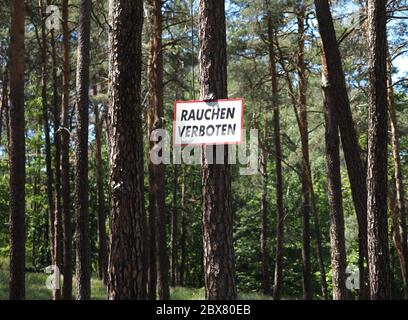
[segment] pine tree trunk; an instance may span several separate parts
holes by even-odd
[[[404,187],[401,164],[400,147],[398,127],[394,94],[392,79],[392,64],[389,56],[388,55],[387,64],[388,110],[389,111],[391,128],[391,139],[393,159],[394,169],[394,174],[396,197],[396,207],[395,205],[396,212],[391,209],[391,213],[395,212],[395,216],[392,216],[394,237],[394,242],[400,263],[401,273],[403,281],[404,293],[405,299],[408,299],[408,246],[406,220],[406,215]]]
[[[55,214],[56,212],[54,193],[53,187],[54,183],[52,165],[51,144],[50,137],[49,114],[49,109],[47,95],[47,84],[48,80],[47,71],[47,41],[45,23],[46,16],[45,11],[46,7],[44,1],[40,0],[39,3],[39,11],[42,22],[41,23],[41,94],[43,110],[43,123],[45,142],[45,157],[47,181],[46,182],[48,209],[48,215],[50,223],[51,252],[52,260],[52,264],[60,268],[61,267],[59,259],[60,255],[57,256],[56,247],[57,247],[56,238],[56,230],[54,229],[56,220]],[[55,289],[52,293],[53,300],[57,300],[61,298],[61,293],[60,289]]]
[[[152,33],[150,43],[150,52],[148,68],[148,77],[150,94],[149,127],[150,134],[155,130],[164,128],[163,120],[164,116],[163,107],[163,59],[162,36],[162,0],[148,0],[147,4],[150,14],[150,24],[152,29]],[[166,230],[165,201],[165,188],[164,183],[165,175],[164,164],[155,165],[149,160],[149,184],[150,200],[154,202],[149,205],[150,214],[155,216],[156,232],[157,268],[157,280],[159,300],[167,300],[170,298],[169,289],[169,265],[167,249]],[[150,145],[151,150],[155,146],[156,142],[151,141]]]
[[[111,229],[110,238],[108,298],[112,300],[125,299],[146,299],[145,218],[144,206],[143,139],[143,130],[141,118],[142,108],[140,99],[141,71],[141,40],[143,21],[143,0],[110,0],[109,12],[111,29],[109,43],[109,97],[110,101],[108,115],[110,174],[110,225]]]
[[[77,300],[89,300],[91,292],[90,282],[91,272],[90,232],[89,228],[88,187],[88,131],[89,117],[88,113],[89,99],[89,93],[90,37],[91,0],[81,0],[79,6],[78,37],[77,66],[77,76],[76,81],[77,99],[75,108],[77,128],[76,129],[77,137],[75,155],[76,162],[75,183],[75,202],[76,224],[76,267],[77,289]]]
[[[237,299],[232,227],[233,225],[230,201],[231,183],[230,168],[227,163],[228,155],[228,148],[224,146],[203,146],[201,171],[202,189],[202,215],[203,233],[205,296],[207,300],[232,299]],[[225,1],[213,0],[199,0],[199,30],[200,66],[201,99],[207,100],[227,98],[226,26],[225,21]],[[224,164],[209,164],[209,162],[215,163],[216,153],[224,152]],[[211,147],[213,159],[207,158]]]
[[[386,50],[386,0],[368,0],[368,30],[369,58],[369,88],[368,155],[367,187],[368,191],[367,211],[368,219],[368,247],[369,267],[370,289],[371,299],[376,300],[391,299],[390,265],[388,244],[387,209],[387,98],[386,61],[387,57]]]
[[[64,300],[72,300],[72,227],[70,205],[71,207],[70,182],[70,172],[69,149],[70,140],[69,123],[69,93],[70,71],[69,51],[70,49],[69,40],[68,13],[68,0],[63,0],[62,5],[62,86],[61,128],[58,134],[60,139],[61,149],[61,187],[63,226],[64,239],[63,240],[63,271],[64,279],[62,293]]]
[[[337,42],[336,36],[329,4],[328,0],[315,0],[316,13],[321,37],[323,55],[325,56],[327,65],[328,80],[331,86],[336,114],[338,121],[343,149],[347,167],[352,192],[352,196],[357,216],[359,235],[359,260],[360,282],[360,299],[364,299],[368,297],[367,288],[367,277],[365,263],[368,263],[367,256],[367,196],[366,173],[365,166],[361,158],[359,145],[356,130],[354,126],[344,75],[341,57]]]
[[[303,292],[303,297],[305,300],[309,300],[313,299],[313,294],[311,274],[310,232],[310,196],[309,191],[310,187],[308,170],[309,158],[308,135],[306,89],[306,68],[304,58],[304,22],[305,8],[302,3],[297,11],[298,37],[298,48],[299,46],[298,59],[299,89],[300,111],[299,115],[300,121],[301,144],[302,154],[301,175],[302,179],[301,196],[301,210],[302,232],[302,252]]]
[[[55,263],[61,271],[63,267],[63,235],[61,199],[61,181],[60,158],[60,140],[58,136],[59,135],[58,131],[60,127],[58,90],[57,67],[57,57],[55,41],[54,30],[51,28],[50,35],[52,69],[52,82],[53,102],[54,124],[55,163],[55,187],[54,214],[53,212],[54,217],[53,234],[54,232],[53,244],[55,252]],[[60,296],[61,292],[60,291],[56,293]]]
[[[14,0],[11,5],[10,52],[10,130],[9,157],[10,183],[10,217],[9,221],[10,241],[10,271],[9,294],[10,300],[21,300],[25,299],[25,241],[26,237],[25,232],[25,152],[25,125],[24,102],[24,61],[25,47],[24,43],[25,19],[25,7],[24,0]]]
[[[327,185],[328,185],[328,201],[330,216],[330,236],[331,258],[332,274],[333,296],[333,300],[342,300],[347,299],[346,278],[346,266],[345,230],[342,197],[342,187],[340,169],[340,146],[338,125],[332,92],[331,84],[328,81],[328,76],[325,57],[322,60],[323,69],[322,76],[322,86],[324,99],[326,151]]]
[[[326,273],[323,258],[323,253],[320,226],[318,218],[318,214],[314,195],[309,153],[309,141],[307,107],[307,90],[306,67],[304,56],[305,36],[305,20],[306,8],[302,0],[297,12],[298,34],[298,46],[299,50],[297,67],[299,79],[299,90],[300,110],[299,114],[302,151],[302,164],[301,168],[302,178],[302,212],[307,214],[303,219],[310,217],[310,213],[312,214],[314,225],[316,240],[316,250],[317,258],[320,274],[322,298],[327,301],[328,295],[326,279]],[[313,289],[309,287],[309,291],[305,296],[313,297]],[[310,281],[305,281],[305,285],[311,285]],[[310,266],[309,262],[309,266],[305,265],[304,267],[306,271]],[[304,221],[305,226],[310,224]],[[304,245],[310,247],[310,243]],[[310,276],[311,270],[308,271]],[[307,248],[304,252],[308,252]],[[310,239],[310,233],[308,238]],[[309,255],[308,259],[311,259]]]
[[[98,223],[98,263],[99,277],[106,286],[108,282],[108,257],[107,246],[106,223],[105,198],[104,189],[103,172],[102,149],[101,151],[102,141],[101,143],[102,125],[103,123],[99,116],[99,106],[94,102],[95,128],[95,139],[96,149],[95,162],[96,169],[97,191],[97,201]],[[97,94],[95,88],[94,92],[95,96]]]
[[[274,300],[280,300],[281,298],[283,282],[283,250],[284,222],[283,193],[282,170],[282,155],[280,129],[280,116],[278,100],[278,81],[276,67],[276,59],[274,39],[274,34],[275,32],[271,13],[268,9],[268,30],[269,52],[269,64],[272,81],[272,94],[273,116],[274,140],[275,171],[276,189],[276,204],[277,208],[276,227],[276,253],[275,268],[274,281],[273,296]]]

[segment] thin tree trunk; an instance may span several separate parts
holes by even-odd
[[[301,140],[302,157],[301,174],[302,179],[301,198],[301,210],[302,232],[302,251],[303,291],[303,297],[305,300],[309,300],[313,299],[313,294],[311,274],[310,234],[310,197],[309,190],[310,188],[308,166],[309,168],[309,158],[308,135],[306,89],[307,91],[306,74],[306,68],[304,58],[304,23],[305,7],[301,1],[297,12],[298,36],[298,46],[299,50],[298,55],[299,92],[300,108],[300,115],[299,113]]]
[[[63,289],[63,300],[72,300],[72,227],[70,207],[71,206],[70,183],[70,173],[69,150],[70,139],[69,122],[69,92],[70,70],[69,52],[70,48],[69,44],[68,11],[68,0],[63,0],[62,5],[62,33],[63,37],[62,42],[62,90],[61,127],[58,133],[61,145],[61,183],[62,209],[64,238],[63,241],[63,268],[62,272],[64,276]]]
[[[76,110],[76,125],[77,137],[75,155],[76,162],[75,185],[76,236],[76,266],[77,288],[77,300],[89,300],[91,293],[90,281],[91,273],[90,231],[89,229],[88,186],[88,129],[89,117],[88,113],[89,101],[88,90],[89,92],[90,38],[91,0],[81,0],[79,6],[78,35],[77,68],[76,89],[77,93]]]
[[[318,215],[313,188],[309,152],[309,136],[308,129],[307,106],[307,90],[306,67],[304,57],[305,35],[305,20],[306,8],[302,0],[298,13],[298,46],[299,50],[298,63],[299,89],[300,111],[299,115],[302,150],[302,203],[303,212],[306,213],[305,219],[312,213],[316,238],[316,250],[318,263],[320,274],[322,298],[326,301],[328,298],[328,294],[326,278],[326,273],[323,259],[322,244],[320,226],[318,219]],[[307,295],[313,296],[313,292],[309,292]],[[308,224],[306,220],[304,224]]]
[[[228,149],[224,146],[209,146],[202,148],[201,178],[202,182],[202,211],[205,294],[206,299],[210,300],[225,299],[237,299],[232,227],[233,225],[230,201],[231,183],[230,167],[227,163],[228,157]],[[206,100],[227,98],[227,73],[225,7],[224,1],[214,0],[199,0],[199,30],[200,66],[201,99]],[[224,164],[208,164],[215,163],[216,153],[222,152],[224,156]],[[211,147],[213,159],[207,158]]]
[[[272,94],[273,116],[274,138],[275,169],[276,189],[276,203],[277,207],[276,228],[276,254],[274,279],[273,298],[277,300],[281,299],[283,280],[283,248],[284,226],[283,190],[282,173],[282,156],[280,130],[280,115],[278,101],[278,81],[276,67],[276,59],[274,39],[274,23],[269,8],[268,11],[268,30],[269,52],[269,64],[272,81]]]
[[[109,97],[110,101],[108,115],[110,140],[109,145],[110,175],[110,244],[108,298],[112,300],[123,299],[146,299],[145,219],[144,204],[143,141],[143,130],[141,118],[142,108],[140,99],[141,71],[141,41],[143,21],[143,0],[110,0],[109,5],[110,23],[111,27],[109,45],[109,81]]]
[[[50,34],[52,69],[52,82],[53,102],[54,124],[54,129],[55,159],[55,177],[56,177],[54,205],[53,220],[54,220],[53,231],[54,237],[52,241],[54,249],[55,259],[55,263],[60,270],[63,268],[63,231],[62,222],[61,195],[60,150],[60,141],[58,135],[58,131],[60,127],[59,112],[57,71],[57,57],[54,33],[54,29],[51,29]],[[56,293],[59,300],[61,297],[61,291],[58,289]]]
[[[164,116],[163,107],[163,64],[162,31],[162,0],[149,0],[147,3],[150,14],[150,22],[152,29],[152,33],[150,43],[150,53],[148,69],[149,88],[150,92],[149,99],[150,106],[149,117],[149,135],[155,130],[164,128],[163,120]],[[149,185],[150,199],[153,203],[149,205],[150,214],[155,216],[156,232],[157,268],[157,280],[159,300],[167,300],[170,298],[169,287],[169,265],[167,249],[166,232],[165,199],[165,186],[164,182],[165,176],[164,164],[155,165],[149,160]],[[155,146],[156,142],[151,141],[150,145],[151,150]]]
[[[344,152],[352,193],[353,200],[357,216],[359,237],[359,260],[360,282],[360,299],[364,299],[368,297],[366,280],[367,278],[365,263],[368,263],[367,256],[367,196],[366,173],[365,166],[360,155],[360,149],[350,107],[341,58],[329,4],[328,0],[315,0],[316,13],[321,37],[323,55],[325,56],[327,65],[328,79],[332,93],[341,136],[341,140]]]
[[[101,149],[102,141],[101,143],[102,125],[103,123],[99,116],[99,107],[97,103],[94,103],[95,127],[96,161],[95,165],[96,167],[97,193],[98,231],[98,261],[99,277],[106,286],[108,282],[108,257],[107,246],[106,223],[105,198],[104,190],[103,171],[102,151]],[[97,89],[95,84],[94,94],[97,95]]]
[[[9,294],[10,300],[21,300],[25,299],[25,242],[26,238],[25,233],[25,183],[26,179],[25,172],[25,126],[24,103],[24,61],[25,47],[24,43],[25,19],[25,7],[24,0],[13,0],[11,6],[10,51],[10,138],[9,152],[10,188],[10,218],[9,222],[10,240],[10,271]]]
[[[388,55],[387,64],[388,110],[389,111],[391,128],[391,139],[393,159],[396,197],[395,217],[392,215],[394,237],[393,238],[397,253],[399,258],[404,290],[405,299],[408,299],[408,246],[406,220],[406,215],[404,187],[401,164],[400,149],[398,126],[395,103],[394,93],[392,79],[392,64],[389,56]],[[392,214],[395,211],[391,210]]]
[[[265,103],[264,112],[264,116],[263,139],[261,148],[261,173],[262,185],[261,208],[261,221],[260,238],[261,260],[262,282],[262,286],[264,294],[269,294],[270,292],[269,270],[268,243],[268,206],[267,195],[268,175],[267,168],[269,155],[268,154],[269,124],[266,104]],[[270,66],[271,75],[274,82],[276,74],[273,58],[273,43],[270,43],[270,49],[272,52]],[[268,23],[268,32],[272,33],[272,23]],[[268,21],[270,21],[269,12],[268,10]],[[275,96],[271,99],[274,100]],[[281,252],[278,249],[277,252]]]
[[[43,0],[39,0],[39,11],[42,22],[41,23],[41,43],[39,44],[41,49],[41,94],[43,110],[43,125],[45,140],[45,157],[47,181],[46,183],[47,191],[48,213],[49,225],[51,244],[51,250],[52,264],[61,267],[57,260],[56,252],[55,233],[56,233],[54,228],[55,224],[55,203],[53,186],[54,182],[52,165],[51,144],[50,138],[49,113],[47,94],[47,84],[48,80],[47,71],[47,42],[45,22],[46,17],[45,10],[46,6]],[[58,301],[61,297],[61,292],[59,288],[52,291],[52,295],[53,299]]]
[[[342,199],[342,187],[340,169],[340,146],[338,125],[334,103],[335,103],[331,94],[331,85],[328,80],[328,75],[325,58],[323,57],[322,87],[324,98],[324,105],[326,132],[325,131],[326,149],[326,160],[328,193],[328,201],[330,216],[330,235],[331,257],[332,274],[333,296],[333,300],[342,300],[347,299],[346,278],[346,262],[345,232],[344,217]]]
[[[368,213],[368,249],[369,265],[370,291],[371,299],[376,300],[391,299],[390,267],[388,241],[387,204],[387,82],[386,61],[387,57],[386,50],[386,0],[368,0],[368,8],[369,80],[368,159],[367,181],[368,199],[367,203]]]

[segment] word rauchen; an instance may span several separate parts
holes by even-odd
[[[239,144],[242,140],[243,114],[243,99],[229,99],[225,100],[203,101],[194,101],[176,102],[174,110],[174,141],[175,145],[228,144]]]

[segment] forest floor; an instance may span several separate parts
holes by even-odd
[[[51,291],[46,287],[45,282],[48,275],[43,273],[26,272],[26,296],[27,300],[47,300],[51,299]],[[195,288],[177,287],[175,288],[171,288],[171,300],[204,300],[204,288]],[[6,263],[4,259],[0,259],[0,300],[4,300],[8,299],[9,272]],[[93,300],[106,300],[106,288],[101,280],[93,277],[91,280],[91,295]],[[272,298],[255,292],[241,292],[239,295],[239,299],[246,300],[268,300]],[[76,290],[74,281],[73,293]]]

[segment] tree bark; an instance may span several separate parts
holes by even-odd
[[[41,51],[41,93],[43,112],[43,125],[45,141],[45,157],[47,181],[46,182],[48,209],[48,214],[50,227],[49,228],[50,232],[52,264],[60,268],[61,267],[59,258],[60,258],[56,251],[57,244],[56,242],[55,217],[56,210],[55,206],[54,191],[53,187],[54,183],[51,149],[49,118],[49,109],[47,95],[47,84],[48,80],[47,69],[47,42],[45,22],[46,16],[45,12],[46,6],[45,1],[41,0],[39,2],[39,12],[41,19],[41,45],[40,43]],[[61,298],[61,293],[60,289],[55,289],[52,293],[53,300],[57,300]]]
[[[52,65],[52,84],[53,102],[54,124],[54,135],[55,153],[55,173],[56,181],[55,187],[54,214],[54,222],[53,229],[54,237],[52,240],[55,252],[55,263],[61,271],[63,267],[63,234],[61,200],[61,193],[60,154],[60,141],[58,135],[58,131],[60,127],[59,113],[58,92],[57,67],[57,55],[55,41],[54,31],[52,28],[50,31],[51,57]],[[61,292],[60,290],[56,292],[60,299]]]
[[[276,204],[277,208],[276,227],[276,254],[274,280],[273,296],[274,300],[280,300],[281,298],[283,281],[283,252],[284,222],[283,193],[282,168],[282,156],[280,130],[280,116],[278,100],[278,81],[276,67],[276,59],[274,39],[274,23],[271,13],[268,8],[268,25],[269,57],[269,66],[272,79],[272,95],[273,117],[274,138],[275,168],[276,192]],[[265,123],[265,131],[266,127],[267,123]]]
[[[163,107],[163,59],[162,36],[162,0],[149,0],[147,3],[149,11],[150,23],[152,29],[152,33],[150,43],[150,52],[148,68],[148,77],[150,94],[149,99],[150,108],[149,113],[149,133],[151,134],[155,130],[164,128],[163,120],[164,116]],[[166,300],[170,299],[169,286],[169,265],[167,249],[166,232],[165,199],[165,187],[164,183],[165,175],[164,164],[154,165],[149,159],[149,177],[150,191],[149,199],[153,202],[149,204],[149,213],[155,217],[156,233],[157,267],[157,280],[159,299]],[[151,141],[150,146],[151,150],[155,146],[156,142]]]
[[[106,286],[108,283],[108,257],[107,246],[106,223],[105,198],[104,190],[103,171],[102,149],[101,151],[102,142],[101,139],[103,122],[100,118],[99,113],[99,107],[97,103],[94,103],[95,127],[95,140],[96,148],[95,163],[96,169],[97,191],[97,201],[98,223],[98,265],[99,277]],[[97,95],[97,89],[95,84],[94,94]]]
[[[346,270],[347,264],[346,259],[345,232],[344,217],[342,199],[342,187],[340,169],[340,147],[338,123],[332,94],[331,85],[328,80],[328,74],[324,55],[322,61],[323,68],[322,75],[322,85],[324,100],[325,124],[326,158],[327,179],[328,191],[327,195],[330,215],[330,238],[331,256],[332,274],[333,296],[333,300],[342,300],[347,299],[346,276]]]
[[[89,300],[91,293],[90,281],[91,273],[90,233],[89,226],[88,189],[88,132],[89,116],[88,112],[89,102],[89,93],[90,39],[91,0],[81,0],[79,6],[78,35],[77,68],[76,85],[77,99],[75,108],[77,129],[76,127],[77,137],[75,155],[76,164],[75,181],[75,202],[76,224],[76,266],[77,288],[77,300]]]
[[[227,163],[228,157],[228,149],[224,146],[209,146],[202,148],[201,178],[202,182],[202,213],[204,264],[205,296],[207,300],[230,299],[237,299],[232,227],[233,225],[230,201],[231,180],[230,168]],[[199,0],[199,33],[200,61],[200,91],[201,99],[207,100],[227,98],[226,26],[225,21],[225,1],[213,0]],[[224,158],[224,164],[215,164],[216,152],[223,152]],[[212,160],[207,156],[212,152]]]
[[[408,246],[406,220],[406,215],[404,187],[401,164],[400,149],[399,135],[394,93],[392,79],[392,64],[389,56],[388,55],[387,64],[387,79],[388,109],[390,117],[391,131],[391,139],[393,159],[396,200],[396,205],[392,211],[391,209],[394,236],[393,241],[399,258],[404,290],[405,299],[408,299]]]
[[[70,51],[69,38],[69,33],[68,20],[69,16],[68,5],[68,0],[63,0],[62,5],[62,86],[61,126],[58,135],[60,140],[61,148],[60,162],[61,166],[61,190],[62,202],[63,230],[64,235],[63,244],[63,268],[62,272],[64,276],[62,295],[64,300],[72,300],[72,227],[70,207],[71,206],[70,183],[70,173],[69,150],[70,139],[69,122],[69,92],[70,72],[69,49]]]
[[[142,108],[140,99],[141,73],[141,40],[143,21],[143,0],[110,0],[109,4],[110,20],[111,27],[109,45],[109,102],[108,118],[110,139],[109,146],[110,172],[110,225],[111,229],[110,238],[108,298],[112,300],[123,299],[146,299],[145,223],[144,200],[143,147],[143,131],[141,118]]]
[[[301,210],[302,232],[302,248],[303,296],[304,300],[309,300],[313,299],[313,293],[311,273],[310,233],[310,196],[309,189],[310,185],[309,180],[308,166],[309,162],[308,132],[307,113],[307,101],[306,92],[307,88],[306,75],[306,67],[304,59],[304,22],[305,8],[302,2],[300,4],[297,13],[298,35],[298,46],[299,50],[298,55],[299,94],[300,106],[300,114],[299,112],[302,155],[301,174],[302,179],[301,198]]]
[[[368,214],[368,247],[369,267],[370,289],[371,299],[376,300],[391,299],[390,267],[388,242],[387,203],[387,100],[386,60],[387,58],[386,49],[386,0],[368,0],[368,8],[369,83],[368,158],[367,184],[368,196],[367,202]]]
[[[25,47],[24,42],[25,32],[25,7],[24,0],[14,0],[11,4],[10,52],[10,136],[9,153],[10,187],[10,217],[9,221],[10,241],[10,271],[9,294],[10,300],[21,300],[25,299],[25,219],[25,125],[24,102],[24,61]]]
[[[367,256],[367,196],[366,173],[365,166],[361,158],[359,145],[350,107],[341,58],[329,4],[328,0],[314,0],[321,39],[322,52],[325,57],[327,65],[328,79],[332,93],[341,136],[341,140],[344,152],[352,193],[353,200],[357,216],[359,233],[359,260],[360,282],[360,299],[367,298],[367,279],[365,263],[368,263]]]

